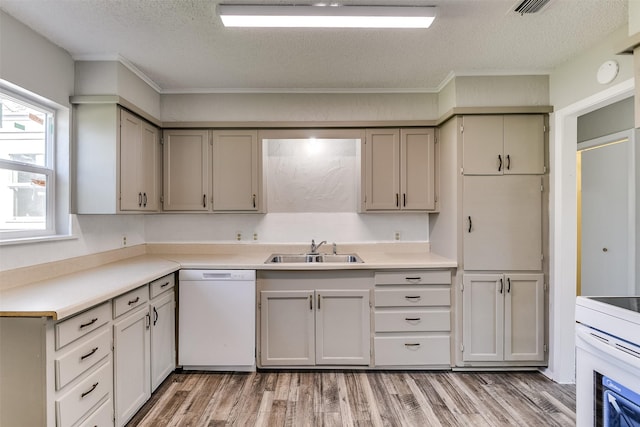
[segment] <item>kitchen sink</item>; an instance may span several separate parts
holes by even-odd
[[[265,264],[276,263],[363,263],[362,259],[356,254],[272,254],[265,262]]]

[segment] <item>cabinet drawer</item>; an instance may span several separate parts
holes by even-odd
[[[375,273],[375,285],[406,285],[429,284],[442,284],[451,285],[451,272],[448,270],[410,270],[408,271],[378,272]]]
[[[112,319],[110,311],[111,304],[108,302],[93,308],[60,322],[55,325],[55,331],[56,349],[59,349],[81,337],[103,325]]]
[[[77,427],[113,427],[113,404],[111,399],[108,399],[97,409],[84,421]]]
[[[434,336],[420,337],[416,336],[388,337],[374,337],[375,355],[375,362],[376,366],[419,365],[450,365],[450,337],[448,336]]]
[[[120,296],[114,299],[114,318],[118,317],[138,307],[148,303],[149,297],[148,286],[145,285]]]
[[[57,425],[60,427],[70,426],[74,424],[92,408],[107,396],[109,396],[112,389],[113,372],[111,363],[107,362],[63,396],[63,397],[56,401]]]
[[[76,348],[55,360],[56,386],[56,390],[60,389],[76,378],[78,376],[97,363],[110,353],[111,349],[111,335],[109,329],[106,329],[85,343],[77,346]]]
[[[379,311],[375,312],[375,332],[420,332],[443,331],[450,331],[450,310],[444,310],[430,311],[422,310],[414,310],[410,311]]]
[[[379,307],[398,306],[402,307],[415,306],[450,306],[450,288],[427,288],[395,287],[388,289],[375,289],[375,306]]]
[[[165,276],[154,281],[150,283],[150,298],[152,299],[164,292],[169,290],[173,288],[175,284],[175,277],[174,273],[169,275]]]

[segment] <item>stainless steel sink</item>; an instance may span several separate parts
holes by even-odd
[[[280,254],[272,254],[265,262],[265,264],[276,263],[363,263],[362,259],[356,254]]]

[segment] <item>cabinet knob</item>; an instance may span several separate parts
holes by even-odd
[[[605,247],[601,250],[604,252],[608,252],[608,248]]]

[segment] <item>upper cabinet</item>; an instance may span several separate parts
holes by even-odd
[[[76,137],[76,211],[80,214],[111,214],[138,211],[154,212],[158,210],[161,163],[158,128],[146,121],[114,104],[80,104],[75,107]]]
[[[546,128],[544,115],[491,115],[463,116],[461,131],[463,147],[463,158],[462,165],[464,175],[496,175],[519,174],[542,174],[546,173],[545,164],[545,142]]]
[[[364,178],[363,205],[365,211],[391,211],[396,210],[419,211],[432,211],[436,209],[435,181],[436,175],[436,170],[434,130],[429,128],[412,128],[408,129],[367,129],[363,152]]]
[[[260,152],[256,130],[230,131],[186,130],[164,130],[163,137],[164,177],[163,182],[163,210],[168,211],[200,211],[259,212],[261,208],[260,175]]]
[[[261,180],[260,163],[260,152],[256,130],[244,130],[240,131],[213,131],[212,167],[213,175],[213,211],[260,211],[259,187]]]

